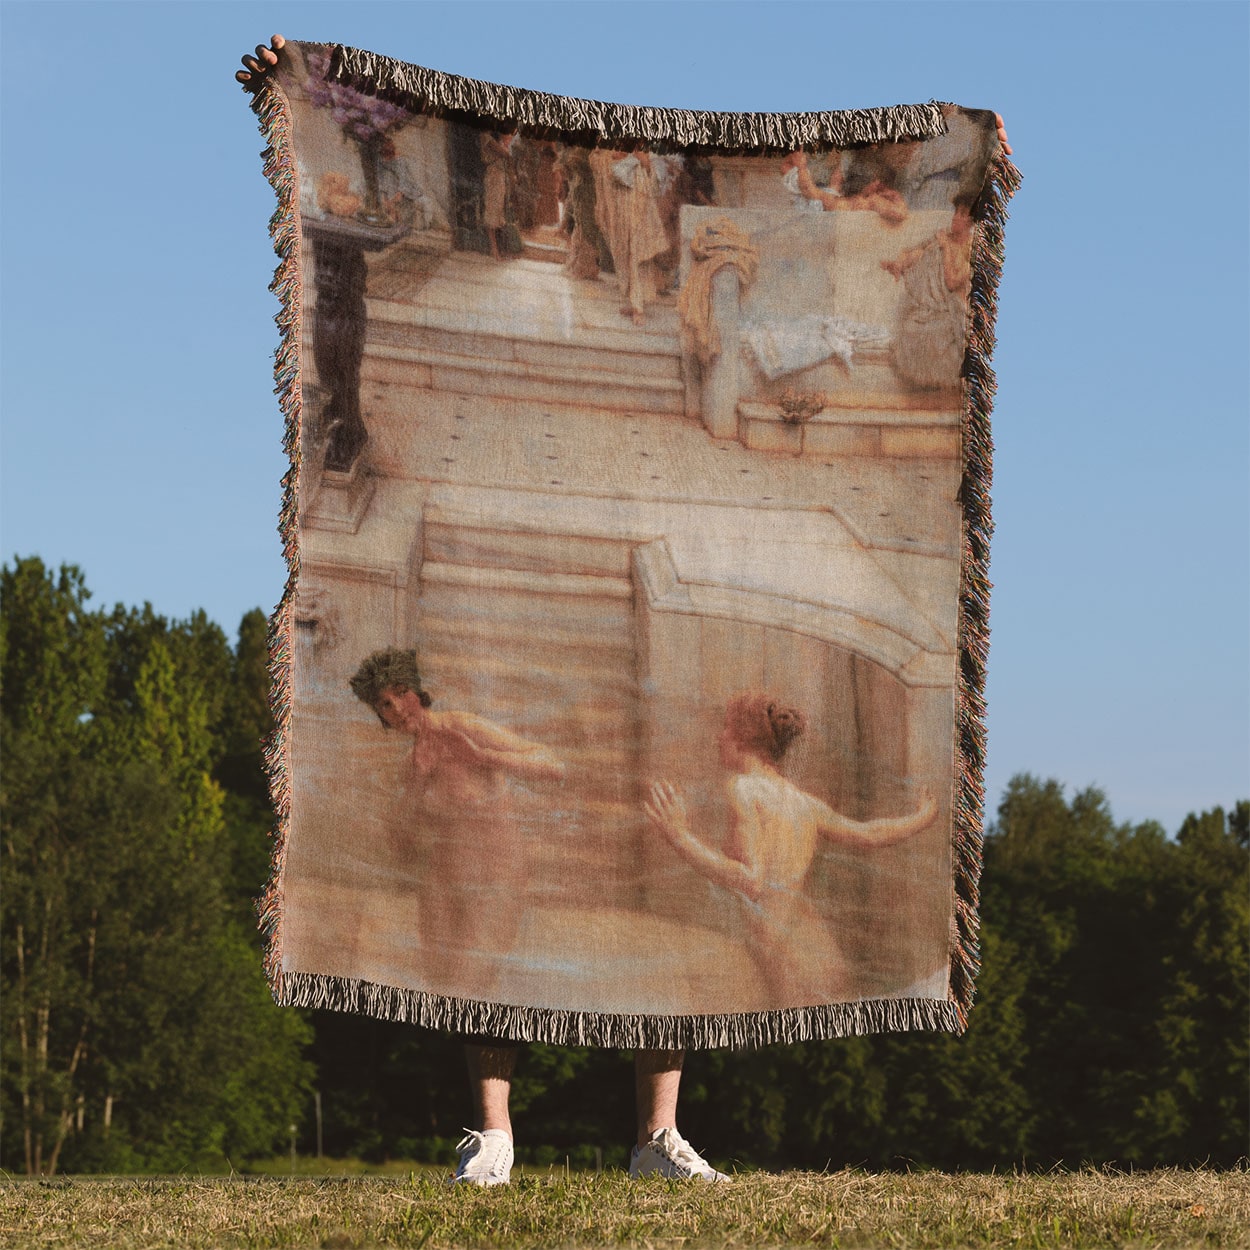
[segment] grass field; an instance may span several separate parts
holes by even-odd
[[[117,1247],[123,1250],[169,1246],[202,1248],[323,1247],[334,1250],[362,1247],[581,1247],[818,1246],[831,1247],[1250,1247],[1250,1171],[1165,1170],[1132,1174],[1099,1172],[987,1175],[832,1173],[743,1174],[727,1185],[695,1185],[657,1180],[632,1184],[621,1174],[515,1173],[512,1187],[491,1190],[446,1186],[442,1173],[393,1176],[7,1180],[0,1183],[0,1245],[7,1247]]]

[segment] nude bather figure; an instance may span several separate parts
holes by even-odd
[[[652,783],[646,815],[683,859],[714,883],[738,896],[762,978],[777,994],[776,1006],[798,1006],[838,1000],[847,985],[847,973],[837,937],[806,893],[806,882],[822,838],[870,850],[894,845],[932,825],[937,813],[936,801],[926,792],[916,811],[897,817],[858,821],[845,816],[785,778],[778,768],[789,746],[807,728],[803,714],[760,692],[747,692],[730,701],[719,743],[721,763],[729,772],[726,784],[730,821],[724,852],[692,829],[682,795],[666,780]],[[796,957],[812,951],[808,968]]]
[[[373,709],[384,725],[413,737],[400,816],[395,833],[395,849],[419,869],[418,926],[422,946],[437,957],[433,974],[454,993],[465,994],[462,976],[470,963],[493,975],[492,961],[512,948],[520,922],[526,877],[526,847],[517,782],[562,779],[566,767],[551,750],[479,716],[455,710],[433,711],[431,697],[422,689],[415,652],[392,649],[371,654],[351,680],[353,692]]]

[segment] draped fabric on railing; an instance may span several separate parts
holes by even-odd
[[[277,728],[268,751],[278,820],[273,873],[262,909],[276,999],[503,1038],[649,1047],[739,1045],[900,1029],[964,1029],[976,974],[988,600],[991,350],[1006,201],[1019,177],[1000,150],[993,113],[943,104],[812,114],[719,114],[608,105],[475,82],[341,47],[291,43],[253,100],[267,138],[282,339],[275,368],[291,460],[281,521],[291,575],[270,630]]]

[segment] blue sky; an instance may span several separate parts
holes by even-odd
[[[1106,789],[1118,817],[1177,825],[1185,813],[1250,793],[1250,551],[1247,395],[1247,42],[1250,8],[1241,3],[600,3],[6,3],[1,5],[3,492],[0,551],[80,564],[99,601],[149,602],[170,616],[202,607],[231,632],[249,606],[273,607],[285,576],[275,526],[282,461],[271,371],[276,303],[265,289],[273,264],[266,225],[273,198],[259,171],[260,134],[231,75],[248,46],[272,34],[346,42],[448,71],[566,94],[699,108],[769,110],[848,108],[940,98],[1003,112],[1026,184],[1013,203],[999,324],[988,803],[1017,770]]]

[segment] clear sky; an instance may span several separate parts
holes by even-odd
[[[566,94],[625,102],[736,110],[832,109],[942,99],[1003,112],[1026,184],[1013,203],[1000,305],[988,804],[1017,770],[1106,789],[1118,818],[1178,824],[1185,813],[1250,794],[1250,527],[1247,508],[1250,424],[1247,419],[1248,6],[1241,3],[191,3],[7,3],[1,4],[3,487],[0,551],[80,564],[99,601],[144,602],[173,617],[201,606],[230,632],[248,607],[272,608],[285,577],[275,526],[283,462],[271,371],[276,301],[265,290],[274,263],[266,232],[273,198],[261,175],[257,126],[231,76],[243,51],[270,35],[344,42],[455,73]]]

